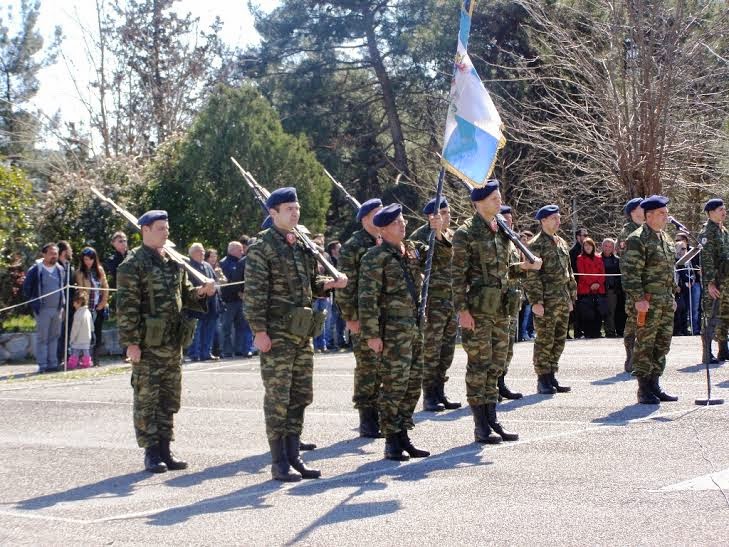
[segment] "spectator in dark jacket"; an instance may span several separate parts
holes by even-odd
[[[107,258],[104,263],[104,269],[106,273],[108,282],[111,288],[116,288],[116,272],[118,267],[125,258],[128,252],[128,240],[126,235],[124,232],[118,231],[113,234],[111,241],[112,246],[114,249],[114,253]]]
[[[221,296],[224,306],[221,319],[222,351],[222,357],[231,357],[235,354],[244,355],[245,348],[243,316],[243,306],[241,295],[244,286],[240,284],[243,280],[245,263],[241,260],[243,256],[243,245],[238,241],[233,241],[228,244],[227,254],[220,262],[220,266],[228,282],[239,284],[226,286],[221,289]]]
[[[65,305],[64,284],[64,268],[58,264],[58,246],[54,243],[47,243],[42,248],[42,259],[38,261],[28,270],[23,286],[24,297],[28,300],[43,297],[30,303],[36,322],[36,341],[35,354],[40,373],[58,370],[58,360],[57,347],[61,333],[61,321],[62,311]]]
[[[66,358],[66,341],[70,333],[71,327],[73,323],[74,307],[70,305],[74,297],[74,289],[69,287],[65,292],[65,303],[62,318],[61,337],[58,342],[57,347],[57,353],[59,366],[61,367]],[[73,252],[71,244],[67,241],[61,240],[57,242],[59,254],[58,263],[64,270],[64,286],[72,285],[73,269],[72,261],[73,257]]]
[[[581,227],[575,233],[575,243],[569,252],[572,269],[573,272],[577,272],[577,257],[582,251],[582,246],[583,242],[588,235],[588,229]],[[584,330],[580,323],[580,318],[575,308],[570,314],[569,321],[573,324],[574,338],[577,339],[584,336]]]
[[[674,314],[674,325],[673,336],[685,336],[690,334],[689,328],[690,300],[689,295],[694,279],[693,271],[692,271],[684,265],[675,271],[674,275],[677,286],[675,297],[676,307]],[[686,241],[676,241],[675,248],[675,257],[677,261],[683,257],[687,252],[688,246]]]
[[[212,354],[212,348],[214,336],[220,311],[219,298],[217,292],[207,298],[207,312],[186,312],[189,316],[197,319],[197,324],[192,343],[187,351],[188,357],[194,361],[218,360],[220,358]],[[205,249],[201,243],[194,243],[189,247],[190,265],[208,278],[214,280],[216,276],[213,269],[204,259]],[[190,281],[195,286],[203,285],[199,280],[191,276]]]
[[[622,288],[622,284],[620,274],[620,260],[615,254],[615,241],[610,238],[605,238],[602,243],[602,252],[601,254],[606,276],[605,279],[605,284],[607,303],[607,314],[605,318],[605,328],[606,336],[611,338],[618,337],[622,337],[625,323],[624,310],[625,297]]]

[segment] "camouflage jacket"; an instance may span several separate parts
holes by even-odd
[[[372,247],[362,258],[359,275],[358,294],[359,315],[361,327],[361,336],[365,339],[381,337],[380,327],[385,324],[380,322],[390,318],[401,318],[415,319],[418,311],[422,281],[422,273],[426,259],[428,247],[419,242],[404,240],[405,254],[401,256],[400,249],[384,241],[378,246]],[[408,287],[405,272],[408,272],[413,287]],[[447,247],[441,246],[442,253]],[[416,294],[410,294],[413,288]]]
[[[630,234],[641,227],[641,225],[631,220],[625,223],[618,237],[616,244],[616,254],[620,257],[624,253],[627,239]]]
[[[143,345],[148,319],[160,319],[164,321],[165,327],[164,339],[169,342],[168,346],[177,346],[179,342],[178,334],[183,320],[182,310],[206,312],[206,297],[198,297],[197,290],[188,279],[187,273],[180,265],[149,247],[142,245],[129,252],[117,270],[117,322],[120,346]]]
[[[312,297],[327,296],[323,286],[330,278],[318,274],[316,259],[303,246],[297,239],[293,245],[286,243],[286,235],[273,227],[261,232],[259,240],[248,249],[245,274],[246,284],[244,295],[247,321],[254,333],[275,330],[281,332],[287,328],[286,316],[296,307],[312,307]]]
[[[446,247],[439,252],[436,252],[433,257],[430,280],[428,290],[428,299],[432,297],[441,299],[452,300],[453,295],[452,282],[452,239],[453,235],[450,229],[443,234],[443,239],[439,241],[435,238],[436,250],[440,247]],[[413,232],[410,236],[410,241],[418,241],[426,245],[429,245],[430,229],[429,224],[425,224]]]
[[[360,264],[363,256],[370,248],[376,245],[376,239],[365,230],[361,229],[354,233],[341,247],[339,259],[337,266],[339,271],[348,276],[348,282],[346,288],[336,290],[336,301],[341,311],[342,317],[345,321],[354,321],[359,318],[358,307],[358,279]]]
[[[576,297],[576,283],[570,260],[569,249],[565,241],[558,235],[551,236],[542,231],[528,243],[530,250],[543,261],[541,269],[528,271],[523,285],[528,299],[531,304],[544,304],[548,298],[559,298],[567,295],[574,301]]]
[[[456,230],[453,240],[453,281],[454,305],[456,312],[467,310],[474,311],[469,304],[474,300],[483,287],[496,287],[505,292],[509,283],[509,277],[518,275],[519,267],[514,265],[519,262],[514,244],[500,231],[494,232],[481,215],[476,214]]]
[[[656,232],[645,224],[627,238],[625,252],[621,260],[622,282],[625,293],[634,301],[643,299],[645,293],[659,295],[672,294],[676,286],[674,275],[675,247],[673,242],[664,231]]]
[[[707,220],[702,229],[699,235],[699,241],[703,247],[701,255],[702,274],[706,284],[713,282],[720,286],[728,273],[726,269],[729,265],[729,232],[723,225],[721,226],[711,220]]]

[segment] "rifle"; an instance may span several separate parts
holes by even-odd
[[[507,224],[505,218],[500,213],[495,215],[496,222],[499,228],[507,238],[511,240],[514,244],[523,254],[528,261],[532,264],[534,264],[537,258],[526,245],[522,242],[517,233],[512,230]],[[473,188],[467,183],[459,179],[459,181],[462,185],[465,188],[470,192]]]
[[[342,184],[337,181],[328,171],[329,170],[324,169],[325,174],[329,177],[334,186],[338,188],[343,194],[347,202],[358,212],[361,206],[360,202],[347,191]]]
[[[314,242],[307,236],[305,227],[298,225],[293,230],[302,244],[326,270],[330,275],[336,279],[342,278],[342,274],[328,261],[324,257]],[[232,162],[236,165],[259,203],[268,215],[268,209],[266,206],[266,202],[270,194],[266,189],[257,182],[251,173],[247,171],[231,156]]]
[[[194,277],[203,284],[208,283],[213,281],[198,271],[190,265],[186,257],[174,249],[175,245],[171,241],[167,240],[163,247],[170,259],[182,266]],[[105,196],[92,185],[91,190],[95,196],[112,207],[115,211],[123,217],[138,230],[141,232],[141,228],[137,223],[137,218],[131,213],[120,206],[111,199]]]

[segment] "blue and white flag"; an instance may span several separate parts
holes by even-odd
[[[474,186],[483,186],[492,172],[498,150],[506,143],[501,131],[502,121],[489,95],[473,65],[467,51],[472,15],[476,0],[464,0],[462,4],[458,45],[450,94],[450,104],[447,116],[442,156],[445,169]]]

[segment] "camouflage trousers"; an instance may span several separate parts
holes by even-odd
[[[722,290],[717,311],[717,326],[714,335],[714,339],[718,342],[722,342],[727,340],[729,332],[729,291]],[[703,304],[704,313],[711,313],[713,301],[709,295],[708,289],[704,291]]]
[[[358,335],[352,335],[352,345],[355,358],[354,383],[354,392],[352,400],[356,409],[363,408],[376,407],[380,389],[381,380],[379,370],[379,358],[377,354],[369,348],[365,339]]]
[[[637,312],[634,306],[634,302],[626,293],[625,300],[625,305],[626,321],[624,329],[624,344],[626,348],[626,361],[627,359],[629,346],[634,346],[634,342],[636,333],[636,322]]]
[[[264,412],[267,436],[270,441],[290,435],[301,435],[304,419],[304,410],[313,401],[313,348],[310,338],[297,338],[269,332],[273,344],[268,353],[260,353],[261,373],[265,392],[264,397]]]
[[[541,318],[534,314],[534,324],[536,336],[533,352],[533,360],[534,370],[537,375],[556,373],[559,368],[558,363],[564,348],[568,332],[569,310],[570,299],[566,296],[562,298],[546,299],[544,303],[544,314]]]
[[[508,351],[511,318],[507,315],[489,318],[482,315],[474,315],[475,330],[462,330],[462,343],[468,357],[466,375],[467,398],[469,405],[478,405],[498,402],[498,378],[504,373]]]
[[[181,392],[181,376],[182,348],[160,348],[160,353],[143,347],[141,361],[132,366],[131,385],[133,389],[133,419],[136,438],[139,447],[146,448],[158,444],[160,440],[174,440],[173,429],[173,416],[180,410]]]
[[[421,392],[423,360],[423,335],[413,319],[392,319],[388,318],[384,329],[383,350],[380,360],[381,365],[380,369],[382,382],[378,404],[381,431],[385,436],[394,434],[414,427],[412,416]]]
[[[437,383],[445,383],[447,379],[447,372],[452,363],[455,351],[456,329],[456,321],[453,303],[449,299],[429,298],[427,310],[427,320],[424,330],[424,347],[423,386],[428,387]]]
[[[648,377],[662,374],[666,364],[666,356],[669,351],[673,332],[674,318],[674,312],[673,308],[675,300],[671,293],[663,295],[652,295],[649,310],[646,317],[646,321],[643,327],[636,327],[636,338],[633,359],[633,375],[637,377]]]
[[[503,375],[506,375],[512,359],[513,357],[513,351],[515,342],[516,342],[519,325],[519,319],[518,315],[510,318],[509,335],[509,340],[507,354],[505,363],[504,368]]]

